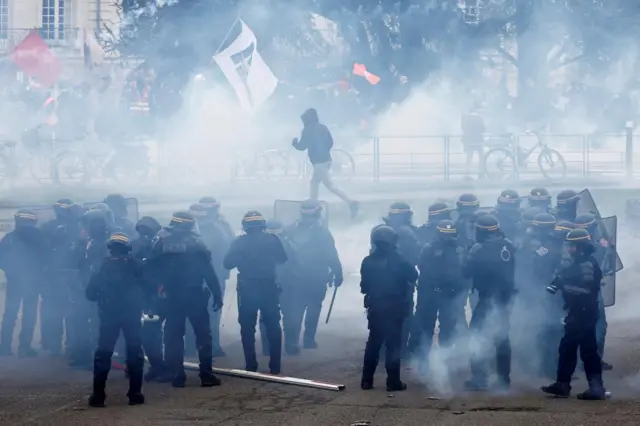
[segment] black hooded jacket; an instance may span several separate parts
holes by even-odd
[[[317,164],[329,162],[332,160],[330,152],[333,146],[333,139],[329,130],[325,125],[320,123],[316,109],[311,108],[304,112],[301,117],[304,127],[299,141],[294,143],[294,148],[300,151],[307,150],[310,162],[313,164]]]

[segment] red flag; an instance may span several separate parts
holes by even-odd
[[[43,86],[47,88],[55,83],[58,79],[61,72],[61,68],[59,60],[50,50],[45,42],[37,31],[33,30],[12,52],[10,56],[13,62],[26,74],[34,79]]]
[[[352,73],[355,75],[363,77],[367,80],[370,84],[375,85],[380,82],[380,77],[377,76],[367,71],[365,65],[357,63],[354,63],[354,65]]]

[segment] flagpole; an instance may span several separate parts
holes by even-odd
[[[225,36],[219,45],[215,52],[213,56],[216,56],[222,49],[222,48],[227,41],[231,34],[233,30],[233,29],[240,20],[240,16],[237,16],[230,27]]]

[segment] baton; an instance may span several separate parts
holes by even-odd
[[[339,287],[334,285],[334,289],[331,301],[327,314],[325,322],[325,324],[328,324],[332,311],[334,304],[338,288]]]

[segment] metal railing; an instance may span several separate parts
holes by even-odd
[[[49,47],[68,47],[73,48],[77,47],[77,41],[80,35],[81,28],[76,27],[54,26],[56,25],[41,28],[0,30],[0,54],[8,54],[21,42],[25,39],[30,32],[34,30],[38,31]]]

